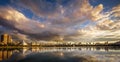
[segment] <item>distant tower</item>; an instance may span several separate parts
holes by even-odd
[[[4,42],[4,44],[7,44],[8,34],[4,34],[2,35],[1,36],[1,42]]]
[[[11,44],[12,42],[12,38],[9,34],[8,37],[7,41],[9,41],[6,43]]]
[[[105,46],[106,45],[110,44],[107,42],[109,41],[105,42]]]
[[[12,41],[11,35],[10,37],[8,34],[4,34],[2,35],[1,36],[1,42],[3,42],[5,44],[11,43]]]

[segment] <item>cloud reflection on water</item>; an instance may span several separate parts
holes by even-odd
[[[34,48],[30,49],[26,48],[19,50],[17,50],[13,51],[13,53],[11,57],[7,60],[3,61],[4,62],[118,62],[120,61],[119,57],[120,59],[120,50],[119,48],[107,47],[75,47],[69,48],[71,47],[67,48],[56,48],[58,47],[54,48],[55,47],[51,48]]]

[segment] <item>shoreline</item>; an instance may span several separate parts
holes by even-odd
[[[40,48],[62,48],[67,47],[65,48],[69,47],[67,48],[76,47],[89,47],[87,48],[92,47],[116,47],[120,48],[120,46],[118,45],[113,45],[115,46],[111,45],[85,45],[73,46],[40,46],[36,45],[34,46],[0,46],[0,48],[35,48],[39,47]]]

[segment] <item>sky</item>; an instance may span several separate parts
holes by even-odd
[[[16,37],[19,39],[26,40],[34,40],[41,41],[39,40],[46,41],[56,40],[69,41],[116,41],[120,40],[120,0],[0,0],[0,34],[7,33]]]

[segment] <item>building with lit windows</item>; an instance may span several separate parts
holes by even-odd
[[[2,36],[1,34],[1,42],[7,45],[7,44],[11,44],[12,42],[12,37],[11,36],[7,34],[3,34]]]

